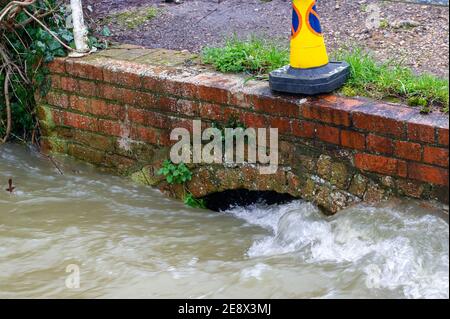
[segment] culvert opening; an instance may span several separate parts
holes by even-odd
[[[259,203],[264,203],[268,205],[283,204],[296,200],[296,198],[288,194],[278,193],[274,191],[252,191],[245,189],[238,189],[234,190],[228,190],[211,194],[203,197],[206,207],[207,208],[214,211],[223,211],[231,208],[240,206],[243,207]]]

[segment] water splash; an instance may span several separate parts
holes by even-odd
[[[437,214],[424,213],[421,205],[406,206],[396,203],[381,204],[377,207],[360,205],[342,212],[331,218],[325,218],[314,205],[300,201],[296,201],[282,206],[270,206],[259,204],[244,208],[235,208],[226,212],[244,220],[249,224],[263,227],[270,231],[270,235],[254,242],[247,252],[249,257],[254,258],[290,254],[296,256],[300,263],[342,266],[349,272],[357,273],[362,271],[367,288],[395,291],[401,291],[404,296],[410,298],[449,298],[449,236],[448,217]]]

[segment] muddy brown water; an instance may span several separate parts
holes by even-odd
[[[248,207],[238,207],[221,213],[188,208],[179,202],[165,197],[156,190],[135,185],[122,178],[102,174],[92,167],[61,156],[58,161],[65,175],[60,176],[52,163],[23,146],[7,145],[0,148],[0,298],[89,298],[93,297],[116,298],[187,298],[430,298],[449,298],[449,235],[448,216],[419,203],[411,202],[391,202],[373,206],[361,205],[344,211],[332,218],[323,217],[314,205],[301,201],[269,206],[261,203]],[[73,268],[79,269],[79,288],[73,285]],[[11,176],[16,188],[11,195],[6,189]]]

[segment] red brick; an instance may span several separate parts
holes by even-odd
[[[323,141],[330,143],[336,144],[340,144],[340,130],[337,128],[325,125],[316,124],[316,134],[317,138]]]
[[[449,129],[447,128],[439,128],[437,129],[438,135],[438,143],[445,146],[449,146]]]
[[[408,176],[409,178],[429,183],[438,185],[447,186],[449,183],[448,169],[445,169],[431,166],[417,163],[408,163]]]
[[[87,96],[91,96],[93,97],[97,96],[99,92],[97,84],[94,82],[82,80],[78,80],[78,92],[83,95]]]
[[[54,106],[63,108],[67,108],[69,105],[69,96],[63,93],[56,92],[54,91],[50,91],[46,96],[47,103]]]
[[[448,117],[441,113],[435,112],[428,114],[421,114],[416,110],[417,114],[407,120],[408,126],[408,139],[434,144],[435,142],[435,130],[437,129],[438,133],[442,130],[447,130],[448,135],[448,130],[449,122]],[[448,136],[447,139],[448,142]]]
[[[362,114],[358,113],[353,115],[353,121],[356,128],[362,129],[370,132],[374,132],[388,134],[393,135],[401,138],[404,134],[404,126],[403,128],[404,123],[395,120],[383,118],[367,114]]]
[[[426,146],[424,148],[424,162],[448,168],[449,164],[449,150],[447,149],[434,147]]]
[[[390,138],[383,137],[372,134],[367,135],[367,149],[372,152],[379,153],[387,154],[391,155],[394,151],[393,142]]]
[[[119,123],[114,121],[102,119],[99,119],[97,125],[96,132],[99,132],[107,135],[118,136],[120,137],[122,134],[122,129]]]
[[[197,88],[197,98],[203,101],[212,102],[222,104],[228,104],[228,99],[229,91],[225,89],[200,85]]]
[[[300,107],[298,103],[298,99],[281,98],[277,97],[270,96],[254,95],[253,94],[246,97],[250,100],[256,111],[286,117],[292,117],[297,118],[300,114]],[[238,106],[242,107],[246,103],[239,102],[235,102]]]
[[[372,172],[387,175],[405,177],[407,173],[406,168],[406,163],[403,161],[397,159],[376,155],[359,153],[355,155],[355,166],[360,170]]]
[[[79,88],[79,85],[77,80],[69,77],[61,77],[60,82],[61,89],[66,91],[73,92],[78,92]]]
[[[54,74],[50,75],[50,84],[52,89],[62,89],[61,84],[61,76],[59,75]]]
[[[315,134],[315,124],[312,122],[305,121],[299,120],[293,120],[292,125],[292,127],[293,135],[298,137],[307,138],[314,138]]]
[[[291,120],[288,118],[274,117],[270,117],[269,119],[271,128],[278,128],[279,135],[280,134],[291,134],[292,130],[291,125]]]
[[[395,141],[394,144],[394,152],[395,156],[400,158],[405,159],[416,161],[421,161],[422,157],[422,148],[420,144],[416,143],[409,142],[403,141]]]
[[[131,72],[127,72],[110,69],[103,69],[103,81],[109,83],[136,89],[140,89],[142,86],[142,78],[140,74],[135,73]]]
[[[163,80],[157,77],[149,76],[151,75],[145,75],[141,80],[143,89],[148,90],[154,92],[161,92],[162,90],[163,84]]]
[[[135,140],[137,140],[155,145],[158,145],[159,137],[160,134],[159,131],[153,128],[138,126],[140,127],[132,127],[131,132],[131,138]]]
[[[199,111],[200,107],[199,102],[195,101],[180,99],[179,98],[176,102],[175,108],[175,112],[187,116],[195,116]],[[217,114],[220,119],[221,109],[222,108],[218,105],[207,103],[205,103],[206,108],[211,110],[212,111],[213,110],[218,112]]]
[[[117,87],[107,84],[100,84],[98,90],[99,96],[106,99],[118,102],[123,104],[127,104],[134,105],[138,100],[139,96],[136,91],[131,90]]]
[[[223,119],[223,109],[220,105],[208,103],[201,103],[199,106],[199,114],[201,118],[219,121]]]
[[[255,128],[253,129],[262,128],[266,128],[267,125],[265,116],[260,115],[253,113],[245,113],[244,116],[244,122],[243,124],[248,128]]]
[[[173,112],[175,113],[177,109],[177,105],[178,101],[176,98],[164,96],[159,96],[161,97],[157,97],[154,107],[161,110],[169,112]]]
[[[408,123],[407,126],[407,131],[408,139],[416,141],[419,141],[429,143],[434,143],[435,139],[435,130],[433,126],[426,125],[414,123]]]
[[[121,128],[119,123],[114,121],[95,118],[77,114],[68,112],[62,112],[62,120],[60,123],[61,125],[68,126],[78,129],[96,132],[107,134],[115,136],[121,136]]]
[[[129,120],[133,123],[138,123],[147,126],[158,128],[168,128],[170,123],[169,118],[159,113],[154,112],[146,110],[131,108],[128,109]]]
[[[60,58],[56,58],[58,59],[55,59],[51,62],[47,64],[47,65],[49,69],[50,73],[64,73],[66,72],[65,65],[65,59]]]
[[[309,103],[302,105],[302,114],[304,118],[316,120],[337,125],[347,126],[347,127],[351,125],[351,115],[350,111],[363,104],[363,102],[355,99],[344,98],[333,95],[325,95],[311,100]]]
[[[231,93],[230,94],[230,89],[238,84],[238,80],[229,76],[225,76],[220,74],[215,74],[203,73],[205,74],[200,74],[190,79],[189,78],[189,83],[193,83],[197,84],[196,91],[188,93],[195,93],[197,98],[203,101],[212,102],[220,104],[228,104]]]
[[[75,95],[71,95],[70,98],[70,108],[81,112],[82,113],[88,113],[89,107],[91,102],[89,98],[82,97]]]
[[[342,146],[354,149],[360,150],[364,150],[365,148],[365,135],[357,132],[345,130],[341,130],[341,144]]]
[[[194,120],[181,118],[177,117],[171,116],[170,115],[169,120],[171,124],[170,127],[171,129],[180,128],[184,128],[188,130],[189,132],[193,132],[193,121]]]
[[[242,109],[233,108],[229,107],[225,107],[223,110],[223,116],[224,122],[229,122],[233,120],[236,120],[242,123],[245,121],[245,114]]]
[[[108,117],[112,119],[125,120],[125,116],[126,110],[123,106],[106,102],[107,101],[96,99],[90,99],[90,103],[87,106],[87,112],[94,115],[98,115]]]
[[[74,60],[66,60],[66,72],[71,75],[82,78],[93,80],[99,80],[99,81],[103,80],[103,71],[101,67],[86,63]]]
[[[379,103],[377,104],[367,105],[357,108],[353,114],[353,125],[357,128],[370,132],[374,132],[392,135],[398,137],[405,137],[406,133],[405,126],[405,121],[417,112],[414,109],[401,106]]]

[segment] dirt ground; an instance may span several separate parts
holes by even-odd
[[[234,35],[243,38],[256,34],[288,44],[290,32],[291,6],[289,0],[184,0],[181,4],[167,3],[162,0],[85,0],[91,7],[93,20],[102,24],[111,13],[123,11],[132,8],[154,6],[161,8],[157,17],[145,23],[137,29],[129,29],[110,22],[108,24],[112,32],[112,40],[124,43],[135,44],[153,48],[164,48],[186,50],[197,52],[203,47],[223,43],[226,38]],[[378,59],[386,60],[391,59],[402,62],[419,72],[428,72],[449,78],[449,6],[440,6],[377,0],[318,0],[318,7],[327,44],[330,51],[346,45],[357,45],[372,50]]]

